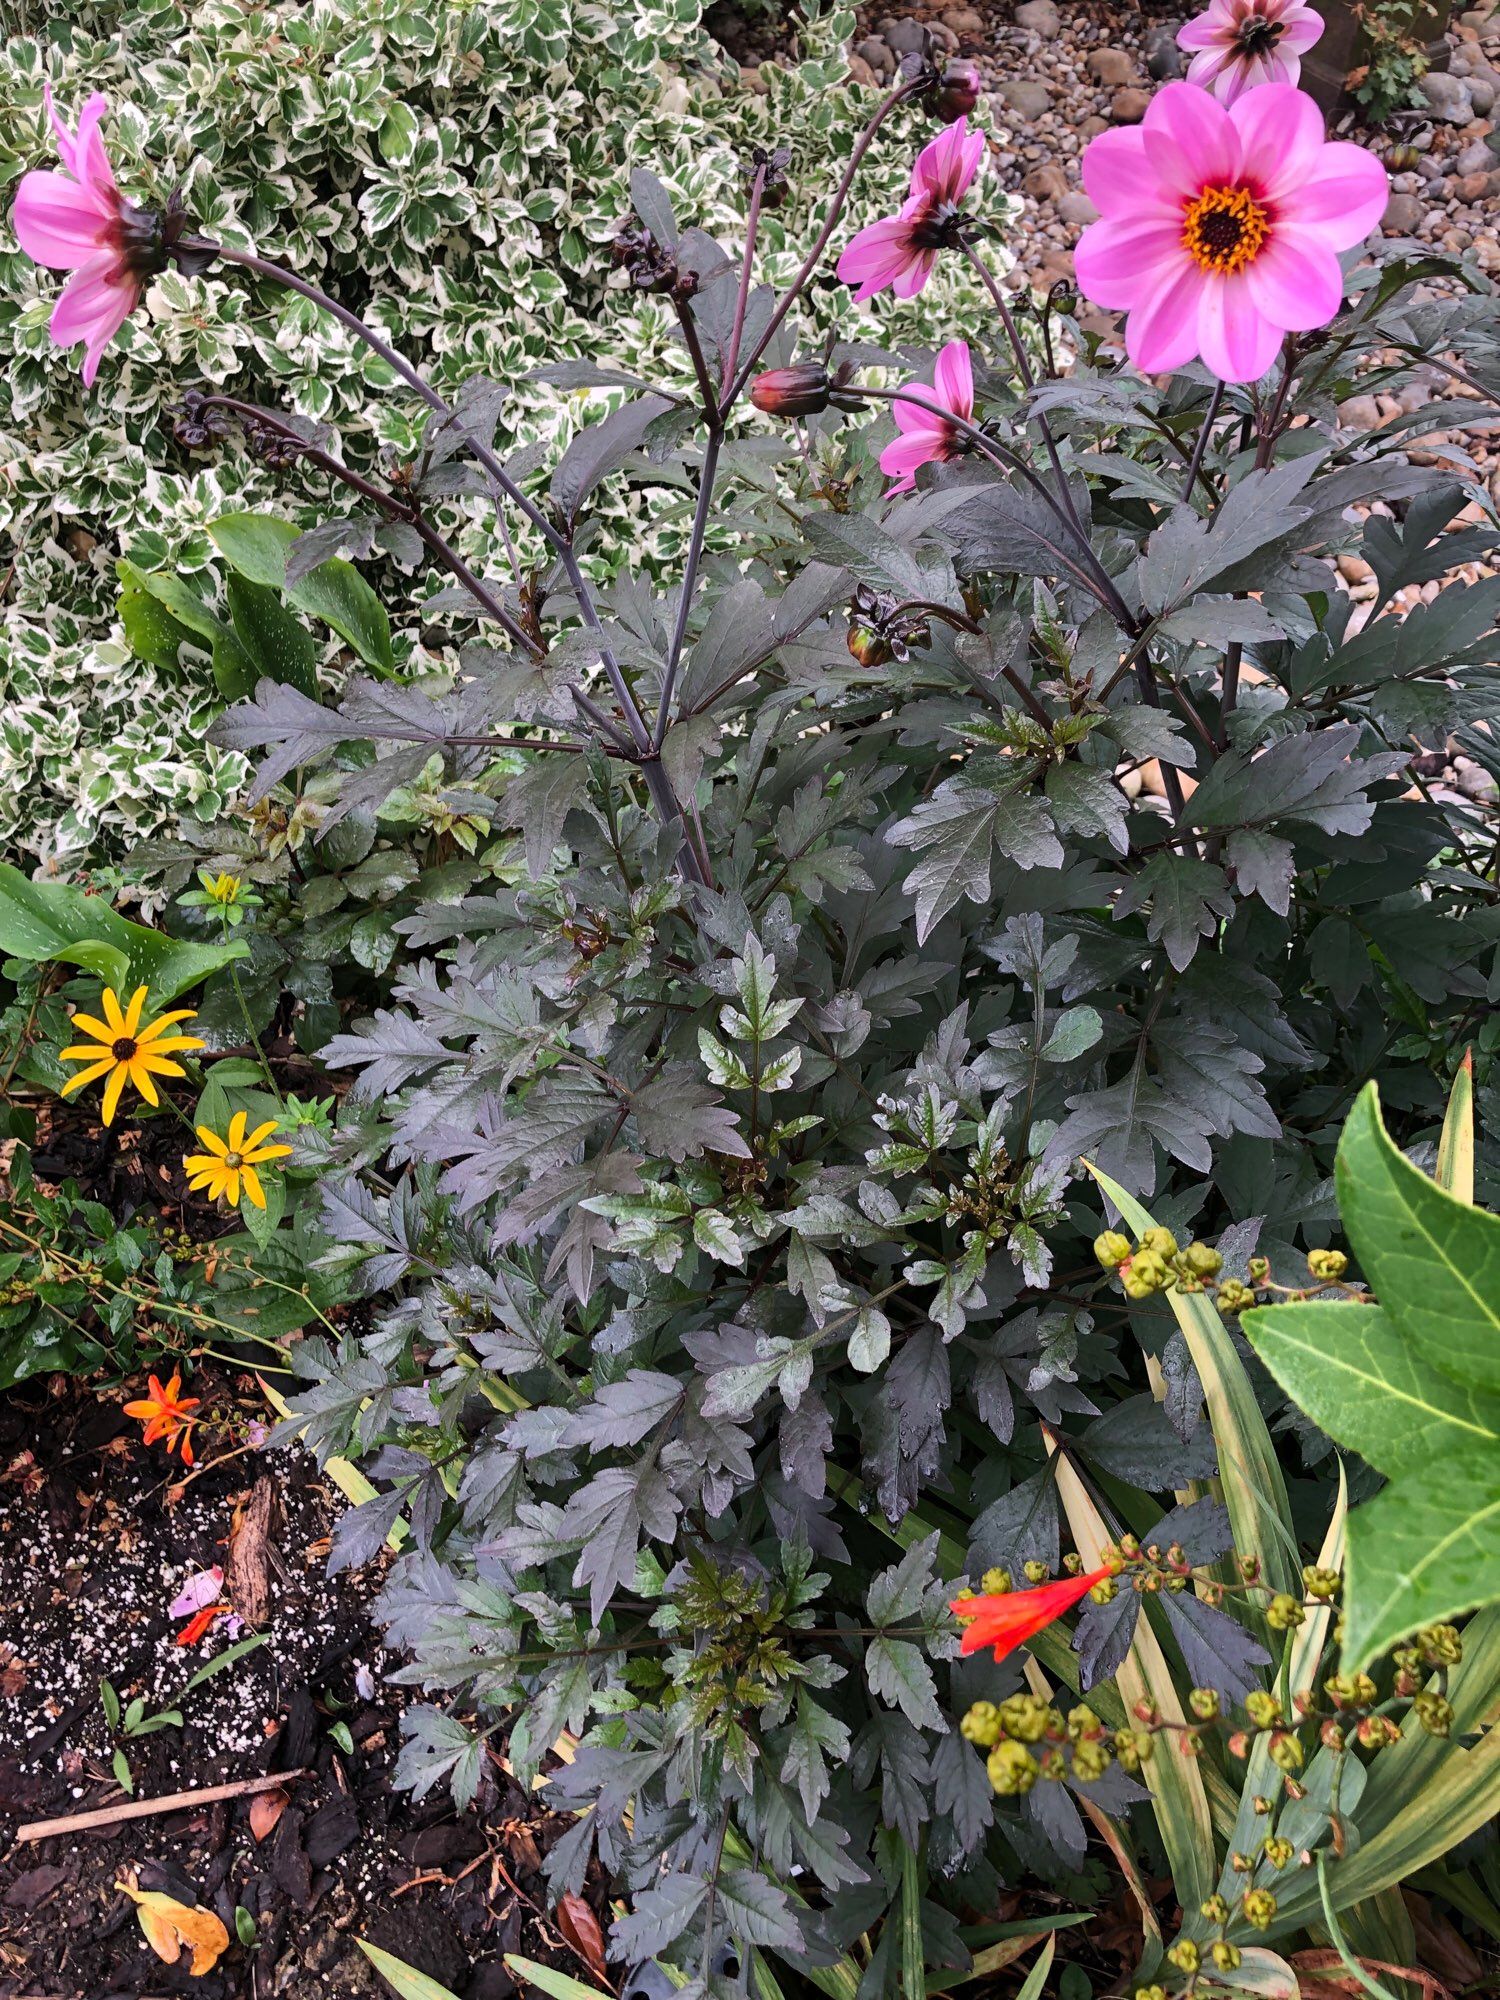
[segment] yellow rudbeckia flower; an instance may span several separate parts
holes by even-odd
[[[277,1128],[277,1120],[268,1120],[247,1134],[247,1113],[235,1111],[224,1138],[203,1126],[195,1127],[206,1152],[185,1155],[183,1161],[192,1191],[207,1191],[211,1200],[226,1199],[232,1205],[239,1205],[242,1185],[245,1197],[260,1210],[267,1208],[264,1190],[256,1168],[264,1163],[290,1155],[293,1149],[285,1144],[268,1145],[264,1143]]]
[[[112,1123],[125,1082],[129,1081],[153,1108],[160,1101],[153,1077],[185,1075],[182,1066],[169,1058],[172,1053],[207,1046],[200,1038],[163,1032],[175,1024],[196,1018],[195,1010],[175,1010],[142,1025],[148,989],[142,984],[123,1010],[116,990],[107,987],[102,994],[103,1020],[80,1012],[73,1014],[71,1025],[92,1040],[61,1050],[60,1059],[90,1065],[68,1079],[60,1094],[66,1096],[99,1078],[106,1078],[101,1115],[106,1126]]]

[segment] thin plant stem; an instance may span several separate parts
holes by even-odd
[[[766,326],[741,365],[720,405],[726,413],[737,401],[758,362],[818,266],[844,208],[863,157],[891,111],[926,87],[926,77],[903,78],[878,106],[857,139],[845,169],[831,199],[822,224],[812,246],[785,294],[774,308]]]
[[[689,879],[706,887],[710,878],[689,834],[689,824],[671,781],[658,756],[651,754],[651,734],[627,679],[606,638],[596,603],[571,541],[516,484],[492,449],[476,436],[467,435],[469,447],[494,484],[518,509],[562,562],[584,624],[597,639],[600,659],[638,756],[653,806],[664,824],[683,827],[682,862]],[[331,314],[395,372],[443,422],[453,421],[453,410],[419,370],[346,306],[285,268],[260,256],[205,239],[183,238],[180,247],[186,251],[211,254],[270,281],[284,285]]]
[[[1023,387],[1028,393],[1033,389],[1035,380],[1024,344],[1001,286],[988,266],[966,238],[962,244],[965,256],[984,284],[995,306],[1013,353]],[[1087,547],[1091,546],[1075,505],[1051,427],[1044,413],[1035,410],[1032,416],[1037,425],[1059,488],[1058,498],[1069,521],[1082,543]]]
[[[501,625],[514,642],[537,658],[545,657],[545,647],[522,628],[490,590],[465,564],[460,556],[414,506],[401,503],[328,452],[310,443],[277,413],[226,395],[204,398],[204,407],[220,408],[271,429],[297,447],[299,455],[380,508],[389,518],[411,526],[438,561],[454,576],[484,610]]]
[[[710,429],[704,448],[698,496],[680,589],[679,602],[651,745],[653,755],[659,754],[668,728],[675,686],[686,636],[691,604],[705,540],[722,437],[721,431],[716,426]]]
[[[767,165],[763,162],[756,168],[752,184],[746,224],[746,237],[740,282],[731,330],[724,357],[724,380],[727,385],[734,381],[752,283],[754,255],[757,243],[759,222],[767,171]],[[727,407],[722,401],[718,407],[721,420],[727,413]]]
[[[254,1048],[263,1073],[280,1109],[285,1113],[285,1101],[278,1083],[275,1078],[254,1025],[239,978],[237,963],[231,962],[228,968],[233,988],[250,1041]]]
[[[1140,625],[1075,521],[1038,473],[1018,455],[988,436],[983,429],[906,386],[899,389],[884,389],[862,384],[848,387],[844,394],[892,402],[906,402],[944,420],[977,450],[1003,469],[1018,472],[1041,498],[1060,525],[1076,543],[1087,567],[1081,568],[1061,550],[1053,549],[1059,561],[1075,579],[1089,588],[1125,631],[1134,636]]]
[[[1216,383],[1189,462],[1181,496],[1183,503],[1187,503],[1190,499],[1201,468],[1212,428],[1218,417],[1225,391],[1225,383],[1221,380]]]

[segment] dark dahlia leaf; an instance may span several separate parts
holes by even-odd
[[[1162,1517],[1143,1539],[1148,1544],[1156,1544],[1164,1549],[1179,1543],[1189,1561],[1197,1568],[1213,1563],[1229,1552],[1233,1545],[1233,1534],[1227,1507],[1221,1501],[1206,1498],[1180,1504]]]
[[[1159,1598],[1183,1655],[1184,1664],[1192,1684],[1217,1690],[1227,1701],[1238,1702],[1263,1681],[1258,1670],[1270,1664],[1270,1654],[1233,1617],[1202,1602],[1189,1588],[1181,1592],[1162,1592]]]
[[[688,1063],[670,1063],[656,1076],[632,1093],[630,1106],[641,1149],[647,1155],[663,1155],[678,1163],[711,1152],[738,1158],[750,1158],[750,1148],[739,1130],[739,1119]]]
[[[1152,943],[1162,945],[1173,967],[1180,973],[1190,964],[1203,939],[1217,936],[1222,921],[1233,914],[1235,903],[1222,869],[1193,855],[1165,852],[1153,856],[1138,873],[1127,880],[1115,902],[1114,913],[1116,920],[1146,908],[1146,934]]]
[[[595,1450],[638,1443],[679,1408],[683,1399],[683,1385],[673,1376],[635,1368],[622,1379],[600,1387],[593,1400],[572,1414],[563,1430],[560,1442],[565,1447],[584,1447]]]
[[[972,1526],[967,1571],[970,1579],[976,1583],[987,1568],[1000,1567],[1010,1570],[1014,1578],[1019,1577],[1026,1561],[1037,1560],[1055,1570],[1061,1557],[1056,1483],[1045,1470],[1018,1484],[980,1512]]]
[[[1078,1449],[1104,1474],[1150,1492],[1181,1488],[1194,1480],[1213,1477],[1217,1471],[1217,1458],[1211,1434],[1203,1427],[1189,1439],[1182,1438],[1172,1425],[1163,1407],[1149,1394],[1139,1394],[1113,1406],[1091,1424],[1077,1442]]]
[[[1080,1687],[1086,1692],[1115,1673],[1126,1658],[1133,1638],[1140,1609],[1140,1599],[1134,1591],[1127,1587],[1117,1590],[1116,1596],[1106,1605],[1086,1599],[1080,1613],[1072,1642],[1079,1657]]]
[[[632,1965],[656,1956],[685,1933],[709,1892],[706,1879],[682,1874],[668,1876],[656,1887],[638,1892],[633,1898],[629,1913],[615,1922],[611,1931],[610,1955]]]
[[[1190,506],[1180,506],[1152,536],[1136,576],[1145,608],[1154,614],[1166,613],[1198,592],[1209,587],[1231,588],[1223,579],[1232,570],[1307,519],[1311,509],[1293,504],[1316,468],[1316,453],[1265,471],[1250,471],[1231,489],[1211,521],[1204,521]]]
[[[721,1872],[716,1887],[716,1911],[736,1938],[766,1949],[799,1949],[803,1938],[786,1891],[755,1870],[735,1867]]]
[[[461,1812],[466,1811],[477,1790],[484,1754],[484,1741],[452,1717],[433,1707],[416,1706],[408,1710],[402,1720],[403,1740],[398,1760],[397,1783],[422,1798],[444,1777],[448,1778],[456,1807]]]
[[[1035,1785],[1022,1799],[1022,1818],[1039,1833],[1053,1856],[1075,1868],[1081,1864],[1087,1852],[1087,1833],[1082,1816],[1066,1785],[1056,1782],[1043,1782]]]
[[[1274,825],[1289,821],[1311,824],[1328,834],[1362,834],[1368,829],[1374,808],[1366,790],[1371,784],[1400,772],[1405,760],[1395,753],[1354,760],[1362,732],[1357,724],[1339,724],[1319,731],[1283,738],[1255,756],[1233,749],[1218,758],[1187,806],[1188,823],[1206,830]]]
[[[657,243],[665,249],[672,249],[678,243],[678,230],[671,196],[666,188],[656,176],[644,168],[636,167],[630,172],[630,205]]]
[[[642,443],[652,423],[672,410],[675,405],[658,395],[650,395],[633,400],[577,434],[552,473],[550,499],[568,523],[575,522],[581,504],[600,481],[624,465]]]
[[[939,1819],[950,1822],[960,1855],[967,1856],[978,1848],[994,1817],[994,1794],[987,1775],[983,1755],[954,1730],[940,1740],[931,1758],[931,1773],[934,1786],[934,1809]]]

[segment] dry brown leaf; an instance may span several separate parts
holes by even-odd
[[[248,1817],[253,1837],[257,1843],[263,1841],[275,1828],[288,1802],[288,1795],[284,1790],[277,1789],[259,1793],[251,1799]]]
[[[270,1616],[269,1545],[275,1517],[276,1487],[270,1475],[262,1475],[255,1483],[246,1502],[236,1509],[230,1531],[226,1567],[226,1590],[237,1614],[251,1629],[260,1629]]]
[[[160,1891],[143,1891],[123,1878],[114,1885],[136,1903],[138,1922],[149,1947],[164,1963],[177,1964],[184,1946],[192,1952],[190,1975],[198,1978],[211,1971],[230,1942],[226,1927],[215,1913],[205,1908],[191,1908]]]
[[[558,1927],[567,1941],[600,1979],[608,1979],[602,1930],[594,1913],[581,1896],[568,1892],[559,1900],[556,1912]]]

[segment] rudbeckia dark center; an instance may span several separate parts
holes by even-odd
[[[243,1165],[242,1155],[236,1151],[229,1151],[224,1157],[224,1164],[227,1168],[238,1169]]]
[[[1269,20],[1259,15],[1252,15],[1242,22],[1238,31],[1237,39],[1240,50],[1247,56],[1254,57],[1268,53],[1274,48],[1285,32],[1284,26],[1281,22]]]
[[[138,1044],[132,1037],[122,1036],[114,1041],[111,1048],[111,1053],[117,1061],[126,1062],[133,1058],[138,1052]]]

